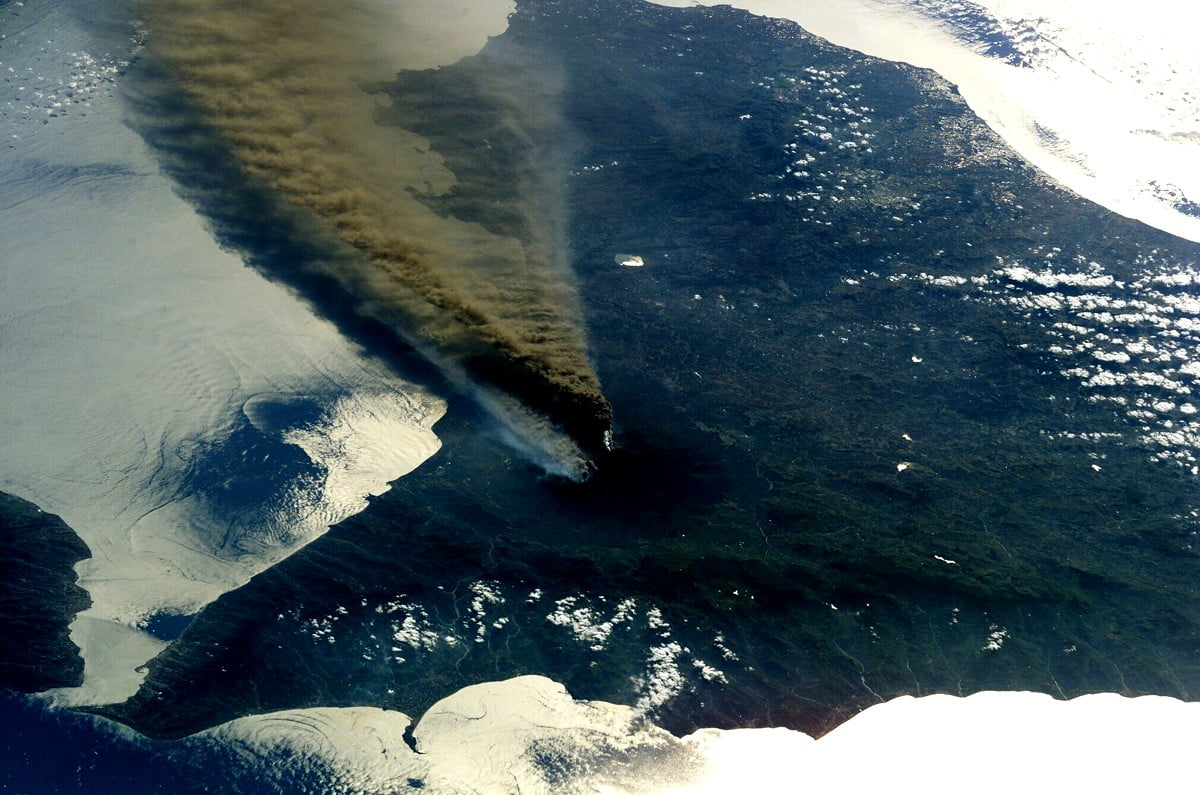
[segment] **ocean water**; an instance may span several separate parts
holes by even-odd
[[[678,770],[685,790],[698,746],[629,727],[643,716],[681,739],[699,730],[780,727],[830,739],[909,696],[1027,690],[1064,699],[1091,693],[1168,696],[1183,709],[1200,687],[1196,480],[1200,318],[1196,244],[1080,197],[1023,158],[938,75],[833,46],[790,23],[727,8],[670,9],[636,2],[519,4],[505,32],[459,63],[398,75],[380,123],[407,126],[454,165],[466,188],[427,200],[442,212],[468,215],[495,175],[478,146],[494,128],[478,75],[550,65],[570,131],[559,170],[591,355],[615,414],[617,450],[587,484],[558,481],[521,454],[477,401],[400,355],[402,410],[369,415],[438,421],[411,467],[372,453],[360,468],[346,451],[374,450],[380,427],[332,410],[388,369],[353,357],[333,341],[324,361],[351,362],[338,390],[283,388],[248,393],[181,476],[176,511],[229,517],[318,478],[327,485],[303,544],[148,622],[156,653],[131,699],[99,709],[157,741],[144,740],[96,719],[5,696],[3,725],[32,727],[8,738],[5,772],[14,791],[175,790],[182,769],[203,786],[246,792],[437,786],[434,756],[410,770],[408,741],[429,752],[458,729],[437,722],[488,683],[528,675],[550,677],[577,699],[622,706],[579,717],[577,703],[541,683],[523,701],[502,688],[477,703],[553,711],[567,728],[602,724],[629,741],[586,751],[531,736],[514,752],[524,774],[550,788],[608,773],[598,759],[642,760],[632,770]],[[332,770],[353,733],[342,719],[369,728],[393,766],[372,756],[370,786]],[[280,723],[228,723],[277,710],[369,707],[388,713],[304,713],[324,751],[289,740]],[[213,210],[193,201],[218,239],[251,207]],[[231,246],[246,261],[262,260],[267,231]],[[69,500],[71,489],[45,477],[32,498]],[[303,312],[347,325],[339,309],[310,299]],[[967,41],[1011,60],[1014,54],[987,37]],[[52,759],[62,781],[37,777]],[[432,95],[445,104],[404,110]],[[382,339],[358,329],[359,346]]]

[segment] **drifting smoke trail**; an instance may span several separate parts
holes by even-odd
[[[407,129],[405,112],[424,123],[464,121],[442,91],[410,94],[394,76],[410,49],[428,46],[423,31],[403,23],[394,3],[369,0],[335,3],[312,0],[152,0],[147,9],[151,57],[162,64],[190,104],[246,174],[303,216],[302,224],[341,250],[323,258],[319,267],[353,297],[361,310],[387,323],[460,379],[485,386],[482,398],[539,457],[574,475],[583,460],[573,442],[552,430],[553,422],[590,453],[603,449],[612,414],[587,355],[578,303],[562,239],[563,204],[548,153],[562,134],[554,81],[513,52],[461,71],[460,95],[491,110],[471,128],[457,130],[456,172],[477,165],[476,173],[453,173],[425,138]],[[505,151],[486,152],[500,142]]]

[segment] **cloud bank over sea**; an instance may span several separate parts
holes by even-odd
[[[1017,0],[983,0],[979,3],[913,2],[906,0],[741,0],[732,4],[758,15],[792,20],[829,42],[877,57],[931,69],[955,85],[972,109],[1019,154],[1056,181],[1080,195],[1118,213],[1192,241],[1200,242],[1200,93],[1200,60],[1191,35],[1198,12],[1167,0],[1151,0],[1147,3]],[[691,0],[653,0],[660,5],[680,7],[716,4]]]
[[[0,487],[62,517],[80,535],[92,554],[75,568],[93,603],[74,622],[71,635],[86,660],[83,688],[58,691],[67,703],[108,703],[132,695],[144,675],[135,669],[166,645],[143,629],[155,615],[189,615],[310,541],[432,455],[441,445],[431,428],[446,408],[441,398],[397,375],[389,364],[368,354],[289,291],[265,279],[216,242],[194,209],[180,199],[140,138],[125,125],[112,80],[126,70],[141,40],[124,25],[108,39],[81,22],[69,6],[59,3],[41,7],[27,34],[10,27],[2,62],[32,100],[36,94],[47,108],[5,107],[6,154],[0,174],[4,290],[0,291],[0,367],[14,375],[0,383]]]
[[[406,714],[372,707],[311,708],[247,716],[176,741],[150,745],[133,735],[123,741],[184,763],[199,758],[213,759],[224,787],[238,792],[239,783],[254,782],[254,792],[289,792],[299,780],[328,793],[391,792],[657,793],[662,795],[917,790],[930,793],[1037,791],[1062,791],[1190,793],[1190,742],[1200,724],[1200,704],[1153,696],[1088,695],[1064,702],[1031,692],[981,692],[964,698],[946,695],[902,697],[869,708],[819,739],[783,728],[720,730],[706,728],[679,738],[649,723],[633,707],[576,699],[561,685],[537,675],[464,687],[435,704],[414,723]]]

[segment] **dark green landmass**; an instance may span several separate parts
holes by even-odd
[[[653,636],[632,631],[598,652],[547,623],[550,601],[576,594],[661,608],[674,640],[723,671],[728,682],[708,681],[687,666],[685,690],[655,715],[669,727],[786,725],[819,734],[872,703],[902,694],[1025,688],[1063,697],[1098,691],[1195,698],[1200,689],[1200,558],[1195,547],[1194,478],[1177,464],[1157,461],[1124,416],[1088,398],[1046,352],[1046,327],[1040,318],[889,275],[927,270],[968,277],[1057,245],[1063,261],[1101,259],[1116,279],[1133,279],[1144,254],[1195,262],[1197,247],[1109,213],[1050,184],[999,142],[945,83],[929,73],[832,48],[789,25],[726,9],[666,10],[633,2],[523,2],[504,38],[560,64],[575,161],[570,234],[596,366],[618,422],[618,451],[592,481],[581,486],[539,481],[461,400],[438,425],[443,451],[328,535],[210,606],[170,649],[151,663],[146,685],[133,699],[103,711],[155,736],[178,736],[249,712],[321,704],[377,704],[413,713],[471,682],[535,672],[561,680],[578,697],[633,702]],[[422,605],[430,624],[467,641],[394,656],[385,604]],[[477,580],[490,580],[506,592],[505,623],[476,644],[464,627]],[[801,118],[835,133],[869,128],[869,145],[842,148],[799,137]],[[451,67],[419,76],[427,93],[465,78]],[[470,213],[480,198],[465,193],[441,199],[446,212]],[[821,155],[805,169],[794,167],[797,140]],[[639,253],[647,266],[629,270],[613,263],[616,252]],[[803,198],[841,185],[854,202]],[[421,131],[436,140],[437,115]],[[1065,434],[1107,433],[1100,442]],[[717,636],[738,659],[720,655]]]
[[[78,686],[82,682],[83,662],[78,649],[70,640],[68,627],[76,614],[90,605],[88,594],[76,585],[74,563],[91,556],[87,546],[59,517],[43,512],[31,503],[0,491],[0,636],[5,640],[0,646],[0,687],[26,692],[37,692],[56,687]]]

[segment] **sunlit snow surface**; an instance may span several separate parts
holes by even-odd
[[[399,379],[280,287],[266,281],[216,244],[195,212],[176,196],[137,136],[123,124],[112,81],[137,49],[138,28],[130,23],[123,52],[100,51],[63,6],[50,4],[7,19],[1,69],[8,100],[0,110],[5,142],[0,187],[3,288],[0,292],[0,434],[0,487],[63,517],[87,542],[93,557],[78,564],[79,578],[94,603],[71,628],[86,661],[84,687],[60,694],[67,702],[108,702],[129,696],[142,678],[133,670],[165,645],[139,629],[154,614],[189,615],[322,533],[432,455],[440,444],[430,428],[445,410],[442,401]]]
[[[1028,0],[833,0],[738,0],[731,4],[759,15],[789,19],[833,43],[871,55],[932,69],[954,84],[973,110],[1015,150],[1063,185],[1109,209],[1193,241],[1200,241],[1200,50],[1195,47],[1194,32],[1200,11],[1172,0],[1150,0],[1144,3]],[[685,7],[698,4],[692,0],[655,0],[661,5]]]

